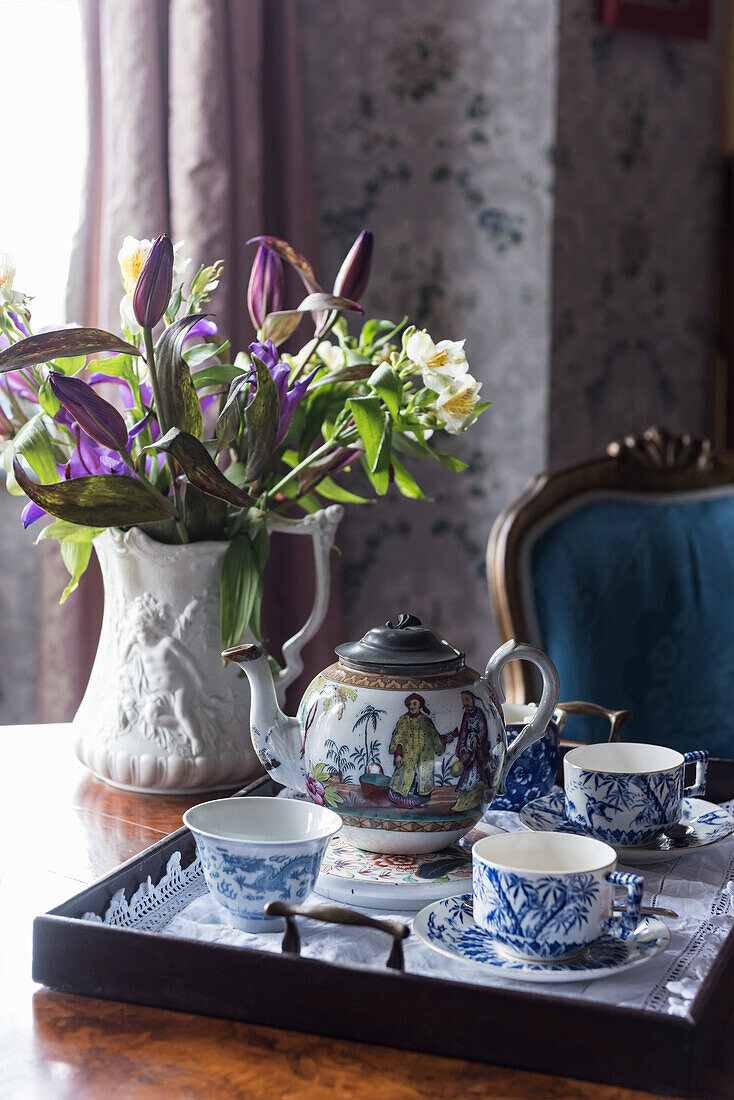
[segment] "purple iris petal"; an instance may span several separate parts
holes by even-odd
[[[24,507],[21,514],[21,518],[24,528],[26,528],[43,516],[49,514],[33,501],[29,501]]]
[[[22,317],[16,311],[9,311],[9,315],[15,325],[26,337],[30,337],[31,333]]]
[[[272,375],[276,367],[280,367],[285,368],[285,364],[281,363],[278,351],[271,338],[264,342],[254,342],[249,345],[249,350],[252,355],[255,355],[264,362]]]
[[[196,338],[203,340],[217,335],[218,329],[216,323],[203,316],[199,321],[196,322],[188,332],[183,342],[185,347],[191,341]]]
[[[145,416],[132,427],[129,432],[128,441],[138,436],[148,425],[151,419],[151,414],[149,411]]]
[[[271,339],[264,342],[253,342],[249,347],[250,353],[256,356],[264,362],[273,378],[278,394],[280,405],[280,417],[275,443],[276,447],[281,443],[286,434],[296,408],[302,399],[308,386],[317,371],[312,372],[308,377],[296,383],[289,390],[290,366],[280,361],[278,350]]]

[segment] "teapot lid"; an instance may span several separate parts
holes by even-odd
[[[349,642],[336,647],[335,653],[352,668],[367,671],[379,671],[389,674],[407,675],[416,674],[441,674],[463,667],[465,654],[444,641],[439,639],[415,616],[402,612],[395,623],[389,621],[383,626],[372,628],[357,642]]]

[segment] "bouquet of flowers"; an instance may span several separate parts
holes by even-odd
[[[425,497],[407,466],[411,459],[431,459],[456,472],[466,465],[437,447],[436,431],[465,431],[487,405],[478,402],[479,385],[470,374],[462,342],[440,341],[406,323],[370,318],[352,335],[345,316],[364,314],[359,302],[369,281],[373,236],[364,230],[351,247],[329,293],[317,283],[311,264],[282,239],[259,236],[246,299],[256,338],[246,351],[234,355],[203,308],[219,284],[223,264],[201,266],[185,290],[187,263],[165,235],[152,242],[126,238],[119,255],[125,295],[121,304],[121,336],[97,329],[73,326],[32,334],[29,298],[13,288],[13,263],[0,253],[0,444],[8,491],[29,497],[22,514],[24,525],[48,518],[38,539],[57,539],[70,579],[62,599],[74,590],[89,562],[94,538],[106,527],[141,527],[153,540],[184,543],[210,539],[229,540],[222,576],[222,646],[237,644],[248,628],[259,639],[262,577],[268,555],[267,515],[272,510],[297,516],[324,507],[324,502],[367,503],[338,480],[351,467],[360,465],[372,494],[380,497],[393,488],[408,498]],[[296,270],[308,293],[295,308],[284,309],[284,263]],[[281,350],[309,315],[314,332],[295,355]]]

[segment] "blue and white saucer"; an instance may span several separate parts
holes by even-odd
[[[661,920],[651,917],[643,918],[633,932],[624,932],[622,919],[613,919],[609,931],[571,958],[544,963],[517,959],[504,951],[488,932],[477,926],[474,922],[471,893],[435,901],[420,911],[414,919],[413,932],[430,948],[453,959],[479,965],[497,975],[512,980],[545,983],[584,981],[610,976],[644,963],[664,951],[670,942],[670,931]]]
[[[703,847],[718,842],[734,832],[734,819],[728,811],[718,805],[699,798],[683,798],[680,824],[690,827],[690,832],[677,840],[663,835],[642,846],[625,846],[613,845],[621,859],[637,864],[675,857],[686,851]],[[564,797],[562,792],[556,790],[527,804],[518,814],[523,826],[532,831],[573,833],[584,835],[584,831],[567,820],[564,810]]]

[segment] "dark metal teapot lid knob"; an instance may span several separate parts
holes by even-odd
[[[424,626],[419,618],[409,613],[401,613],[395,622],[390,620],[383,626],[372,628],[357,642],[346,643],[337,647],[335,653],[350,667],[362,670],[409,676],[439,674],[464,667],[464,653],[443,640],[439,640],[434,633]]]

